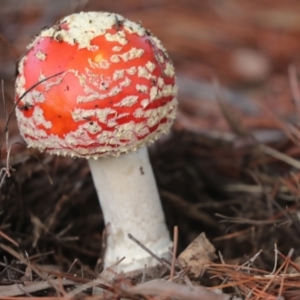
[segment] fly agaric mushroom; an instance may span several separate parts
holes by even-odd
[[[19,63],[19,73],[16,83],[16,113],[21,134],[29,146],[53,154],[84,158],[88,160],[108,231],[107,246],[104,261],[106,268],[125,256],[119,267],[124,272],[158,264],[151,256],[127,237],[129,233],[159,256],[167,256],[171,243],[151,166],[149,162],[146,146],[168,131],[174,119],[177,105],[174,69],[171,61],[160,41],[140,25],[130,21],[117,14],[102,12],[83,12],[65,17],[49,28],[42,31],[28,47],[28,51]]]

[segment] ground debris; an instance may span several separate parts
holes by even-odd
[[[296,0],[272,0],[272,7],[262,1],[245,0],[225,2],[188,0],[144,1],[133,0],[129,2],[72,0],[58,1],[23,0],[19,1],[0,1],[0,78],[5,90],[1,90],[0,113],[0,299],[28,298],[63,299],[94,299],[99,297],[92,294],[93,289],[105,290],[113,300],[125,295],[129,299],[193,298],[202,293],[222,300],[229,296],[250,300],[299,300],[300,210],[300,128],[299,124],[300,102],[299,89],[300,59],[299,18],[300,2]],[[140,20],[164,42],[176,67],[179,88],[179,111],[172,131],[166,138],[150,148],[150,154],[169,228],[178,228],[177,252],[168,268],[157,272],[142,270],[134,274],[113,274],[113,280],[105,283],[96,280],[102,271],[101,259],[104,222],[88,167],[84,160],[50,156],[25,147],[12,112],[9,125],[6,120],[13,110],[14,88],[14,65],[36,33],[62,16],[73,12],[77,9],[114,11],[125,15],[134,20]],[[214,245],[204,249],[204,256],[194,241],[200,234],[205,232],[204,245]],[[213,249],[217,249],[218,259],[213,262]]]
[[[210,243],[206,237],[205,233],[201,233],[195,240],[193,240],[191,244],[179,255],[178,260],[179,264],[184,268],[188,268],[190,274],[194,277],[198,277],[204,273],[206,269],[208,264],[218,257],[215,254],[215,250],[214,246]]]

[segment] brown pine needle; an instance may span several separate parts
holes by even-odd
[[[19,247],[18,243],[11,238],[2,231],[0,231],[0,236],[1,236],[8,241],[17,247]]]

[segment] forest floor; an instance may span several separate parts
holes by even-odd
[[[8,115],[13,111],[15,68],[17,60],[26,50],[26,46],[41,29],[63,16],[77,11],[101,10],[119,13],[134,21],[139,21],[163,42],[175,64],[179,89],[179,106],[177,118],[170,134],[150,148],[151,160],[157,181],[169,229],[177,238],[177,255],[183,252],[198,237],[210,250],[201,254],[198,263],[189,262],[163,274],[165,279],[154,285],[134,282],[132,286],[124,291],[121,283],[129,281],[125,275],[111,285],[112,293],[104,298],[121,296],[137,300],[137,294],[149,300],[162,295],[175,299],[206,299],[199,296],[203,291],[196,289],[205,286],[212,290],[222,292],[217,299],[228,299],[225,295],[234,295],[239,299],[274,299],[300,300],[300,146],[300,76],[300,3],[296,0],[249,1],[245,0],[220,1],[176,0],[114,1],[78,0],[74,1],[2,0],[0,4],[0,77],[1,81],[0,112],[0,299],[12,299],[17,296],[52,299],[94,298],[103,296],[91,296],[91,288],[101,269],[103,219],[88,166],[85,160],[54,156],[27,149],[19,133],[14,114],[8,123]],[[192,285],[194,289],[187,291],[183,287]]]

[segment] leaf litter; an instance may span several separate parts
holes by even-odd
[[[18,25],[32,32],[31,24],[36,23],[37,29],[47,15],[63,8],[52,4],[51,11],[45,12],[40,5],[28,0],[27,8],[2,4],[6,13],[0,21],[0,77],[2,77],[0,120],[1,132],[0,183],[0,299],[41,299],[186,299],[240,299],[297,300],[300,294],[300,244],[299,199],[300,195],[299,150],[300,132],[299,121],[299,25],[293,15],[300,9],[298,1],[273,1],[271,9],[264,4],[245,1],[233,1],[227,5],[204,1],[189,0],[184,3],[166,1],[165,5],[147,1],[141,7],[137,0],[121,9],[141,20],[164,40],[177,66],[180,89],[180,105],[177,119],[171,134],[150,149],[151,158],[170,230],[174,231],[175,249],[171,249],[172,260],[161,264],[158,268],[141,270],[131,274],[115,274],[113,266],[105,271],[108,282],[101,277],[105,231],[103,219],[87,164],[82,160],[51,156],[27,149],[19,135],[14,117],[6,124],[13,109],[13,73],[11,63],[2,63],[16,54],[20,56],[25,47],[24,40],[33,34],[14,31],[14,40],[10,37],[14,27],[9,25],[19,12]],[[77,1],[80,9],[119,9],[113,4],[98,4],[94,1]],[[263,67],[257,74],[246,64],[240,64],[248,57],[254,65],[256,57]],[[277,47],[269,41],[278,40]]]

